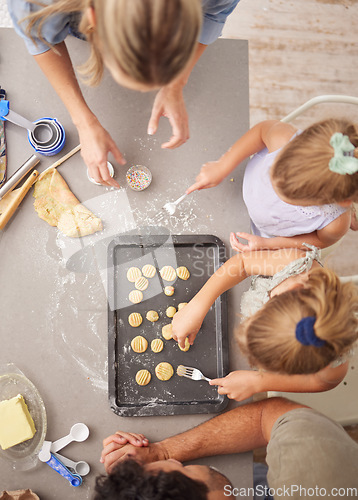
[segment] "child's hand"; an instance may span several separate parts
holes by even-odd
[[[260,384],[261,376],[259,372],[256,371],[240,370],[238,371],[234,371],[230,373],[225,377],[221,378],[213,379],[208,383],[211,385],[217,385],[219,394],[227,395],[228,398],[240,401],[244,400],[261,391]]]
[[[235,233],[230,233],[230,241],[231,247],[235,250],[239,252],[252,251],[263,249],[268,249],[268,242],[269,238],[266,238],[258,236],[243,232],[239,232]],[[247,244],[244,244],[239,241],[238,237],[242,238],[247,240]]]
[[[187,189],[186,193],[189,194],[194,191],[214,187],[220,183],[225,177],[222,172],[220,161],[216,161],[214,162],[209,162],[203,165],[199,174],[196,178],[196,182]]]
[[[203,321],[204,317],[199,308],[189,302],[185,307],[174,315],[172,322],[172,329],[173,339],[177,341],[179,345],[183,348],[185,347],[185,340],[187,336],[190,345],[193,345],[196,336],[199,331]]]

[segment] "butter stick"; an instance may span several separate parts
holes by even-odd
[[[18,395],[8,400],[0,401],[0,447],[4,450],[21,443],[32,438],[36,431],[34,423],[24,399],[22,395],[18,394]]]

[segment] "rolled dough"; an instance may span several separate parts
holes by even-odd
[[[60,231],[67,236],[72,237],[81,237],[92,234],[103,229],[102,221],[78,201],[78,200],[71,191],[62,176],[58,173],[56,169],[52,169],[36,182],[33,196],[35,197],[34,207],[40,217],[52,226],[57,226]]]

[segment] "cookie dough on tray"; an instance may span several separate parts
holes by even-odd
[[[179,349],[182,351],[186,352],[188,351],[190,347],[190,342],[189,344],[188,338],[185,338],[185,347],[183,348],[178,344]]]
[[[140,269],[136,267],[132,267],[128,269],[127,274],[127,280],[134,283],[137,279],[141,277],[142,274]]]
[[[176,311],[176,308],[173,306],[169,306],[166,310],[166,316],[170,318],[171,318],[175,315]]]
[[[148,311],[146,315],[146,319],[152,322],[154,322],[158,321],[159,317],[159,315],[157,311],[151,310],[149,311]]]
[[[167,362],[160,362],[155,368],[155,373],[158,379],[162,381],[167,381],[173,376],[174,372],[174,370],[171,364]]]
[[[162,340],[160,339],[153,339],[151,343],[151,349],[154,353],[158,353],[162,351],[163,350],[164,344]]]
[[[165,325],[162,328],[162,335],[166,340],[170,340],[173,338],[172,335],[172,323]]]
[[[135,282],[135,288],[141,291],[143,291],[147,289],[149,284],[148,280],[143,276],[137,278]]]
[[[178,306],[178,311],[179,311],[188,304],[186,303],[188,302],[182,302],[184,303],[179,303]]]
[[[151,379],[151,375],[149,371],[145,369],[142,369],[137,372],[135,379],[138,385],[143,386],[147,385],[150,381]]]
[[[137,290],[134,290],[130,292],[128,297],[131,302],[135,304],[139,303],[141,302],[143,298],[143,294],[141,291]]]
[[[181,266],[176,269],[176,273],[179,278],[183,280],[187,280],[190,276],[190,273],[188,269],[184,266]]]
[[[169,285],[167,286],[165,286],[164,290],[164,294],[168,296],[172,296],[174,293],[174,287]]]
[[[146,339],[142,336],[136,336],[131,342],[131,347],[133,351],[137,353],[141,353],[145,352],[148,346],[148,343]]]
[[[166,281],[170,282],[175,281],[176,277],[176,272],[174,268],[172,266],[168,265],[166,266],[165,266],[160,270],[160,274],[163,280]]]
[[[128,318],[128,323],[129,321],[130,326],[135,327],[139,327],[141,324],[143,320],[143,319],[140,313],[134,312],[135,313],[131,313]]]
[[[152,278],[154,277],[156,273],[156,269],[153,265],[149,264],[145,265],[144,265],[142,269],[143,276],[144,276],[147,278]]]

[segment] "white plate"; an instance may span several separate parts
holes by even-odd
[[[24,398],[35,425],[36,432],[33,438],[3,451],[0,447],[0,458],[10,462],[13,468],[17,470],[27,470],[35,467],[38,461],[38,454],[43,444],[47,429],[47,422],[45,406],[41,397],[38,391],[32,382],[13,364],[9,364],[0,368],[0,401],[6,400],[21,394]]]

